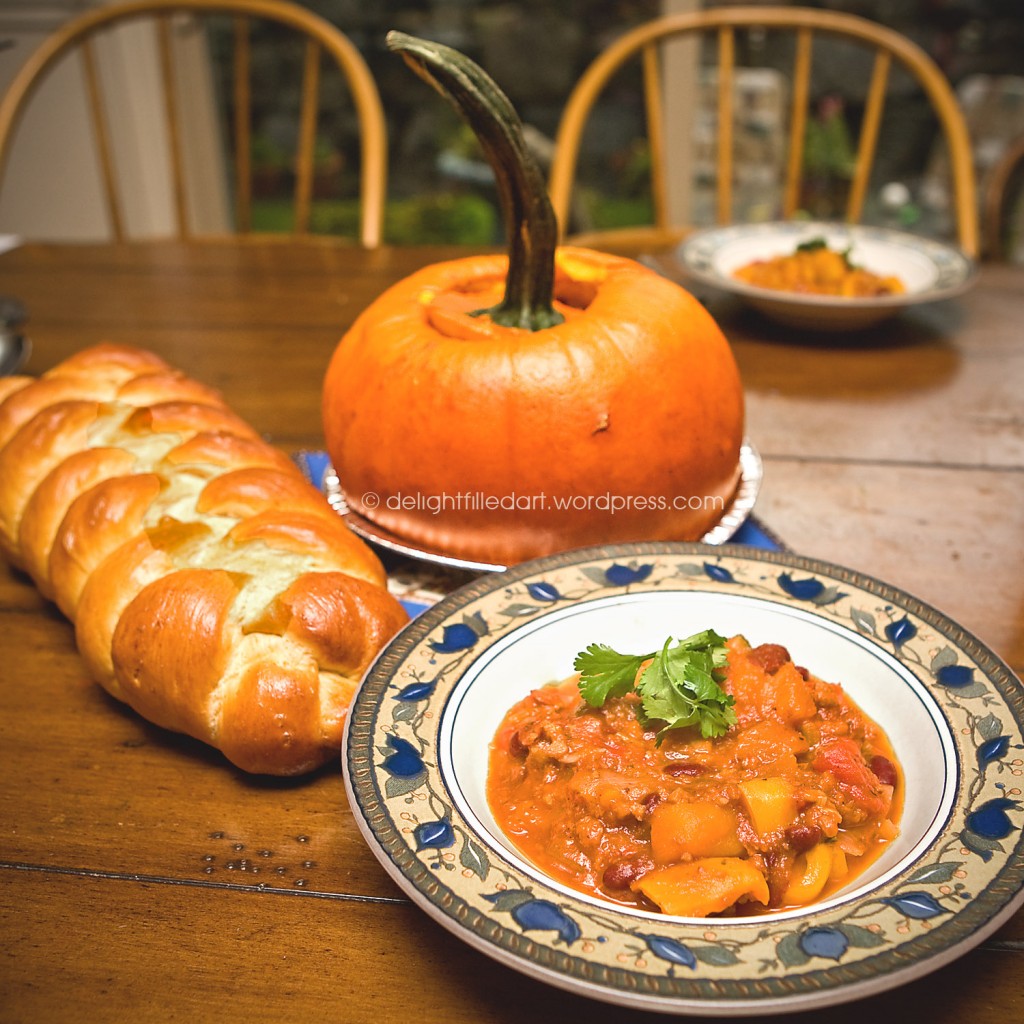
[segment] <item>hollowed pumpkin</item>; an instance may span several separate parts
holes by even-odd
[[[508,564],[571,547],[628,540],[698,539],[719,519],[737,487],[744,414],[742,387],[729,345],[713,319],[687,291],[631,260],[581,248],[556,247],[557,230],[541,174],[522,141],[521,126],[507,99],[475,64],[447,47],[391,32],[387,43],[454,103],[477,132],[495,173],[510,243],[509,255],[481,255],[427,266],[388,289],[363,312],[336,348],[324,382],[323,411],[326,446],[351,509],[412,542],[463,558]]]

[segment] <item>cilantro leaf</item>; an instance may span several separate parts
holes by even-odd
[[[659,743],[668,730],[693,726],[699,727],[703,738],[723,735],[736,720],[732,696],[723,691],[716,677],[727,661],[725,639],[710,628],[673,644],[671,636],[666,640],[661,650],[642,655],[621,654],[605,644],[592,644],[575,658],[575,667],[580,673],[579,689],[584,699],[592,706],[599,707],[610,697],[624,695],[634,689],[641,699],[641,717],[643,722],[664,722],[658,734]]]
[[[592,706],[601,707],[609,697],[623,696],[633,688],[636,676],[645,658],[620,654],[606,644],[593,643],[577,655],[573,666],[580,674],[579,688],[582,696]]]
[[[827,239],[823,236],[816,236],[798,244],[795,249],[796,252],[812,252],[825,249],[827,248]]]
[[[798,244],[795,249],[795,253],[808,252],[813,252],[828,249],[828,244],[826,238],[822,236],[817,236]],[[851,258],[852,245],[840,253],[848,269],[857,269]]]

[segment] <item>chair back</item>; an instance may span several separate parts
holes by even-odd
[[[1024,137],[1015,140],[1008,146],[992,168],[982,192],[982,213],[983,257],[995,261],[1008,261],[1024,250],[1020,238],[1021,227],[1024,222]],[[1017,235],[1015,244],[1011,244],[1013,234]]]
[[[0,187],[23,113],[42,79],[62,57],[75,50],[80,55],[87,104],[92,124],[110,230],[116,241],[127,239],[124,192],[115,158],[110,119],[96,49],[96,37],[118,25],[146,18],[155,19],[159,54],[159,69],[177,238],[195,238],[189,206],[183,126],[188,111],[174,57],[173,28],[180,17],[232,16],[233,179],[235,232],[246,235],[252,231],[253,185],[252,135],[253,125],[251,30],[257,19],[274,24],[276,40],[289,32],[303,38],[295,171],[293,235],[310,233],[323,55],[336,64],[350,90],[359,126],[360,146],[358,241],[365,247],[376,247],[381,239],[387,173],[385,121],[377,87],[365,61],[347,36],[325,19],[288,0],[129,0],[89,10],[54,31],[20,68],[0,101]]]
[[[908,71],[931,103],[949,150],[957,241],[967,255],[978,255],[978,216],[974,172],[968,130],[952,89],[938,66],[920,47],[901,34],[857,16],[800,7],[725,7],[717,9],[668,15],[645,23],[622,35],[595,59],[574,86],[560,121],[549,182],[552,201],[564,234],[568,229],[581,140],[592,109],[611,78],[630,59],[638,56],[642,63],[645,116],[650,155],[653,224],[634,229],[575,235],[571,240],[584,244],[632,249],[673,244],[693,227],[688,223],[673,223],[669,213],[662,46],[670,39],[711,36],[716,44],[717,66],[716,99],[717,125],[715,221],[721,225],[733,221],[734,135],[736,97],[738,34],[750,29],[762,34],[789,31],[795,34],[788,108],[788,150],[785,155],[779,212],[784,219],[792,218],[799,208],[804,173],[805,139],[811,101],[812,55],[817,36],[843,37],[874,52],[854,164],[845,204],[845,221],[860,222],[876,153],[886,96],[894,64]]]

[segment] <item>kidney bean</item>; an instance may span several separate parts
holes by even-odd
[[[649,871],[652,864],[647,858],[640,857],[612,862],[605,870],[603,874],[603,884],[605,888],[612,890],[622,890],[627,889],[636,881]]]
[[[704,766],[698,763],[686,762],[673,762],[662,769],[663,773],[675,777],[694,777],[704,774],[706,770]]]
[[[769,675],[773,675],[785,664],[791,660],[789,652],[784,646],[777,644],[763,644],[754,648],[747,653],[748,659],[760,667]]]
[[[818,825],[797,824],[789,827],[786,831],[786,837],[791,847],[799,853],[808,850],[819,842],[822,836],[822,830]]]
[[[523,743],[518,730],[511,734],[509,741],[509,752],[512,757],[519,759],[523,759],[527,756],[529,749],[527,745]]]
[[[887,786],[896,786],[898,779],[898,775],[895,765],[887,758],[881,755],[877,755],[871,758],[869,766],[872,772],[878,779],[881,784]]]
[[[662,798],[660,794],[656,792],[652,792],[645,797],[642,801],[642,804],[648,816],[652,814],[656,807],[662,802]]]

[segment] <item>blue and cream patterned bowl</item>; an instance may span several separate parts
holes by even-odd
[[[694,544],[636,544],[564,553],[473,581],[418,617],[387,647],[366,676],[350,712],[342,761],[351,808],[375,856],[412,899],[443,925],[482,952],[541,980],[605,1001],[666,1012],[714,1015],[763,1014],[831,1005],[887,989],[935,970],[983,940],[1024,902],[1024,689],[1007,667],[979,641],[929,606],[881,582],[840,567],[775,552]],[[494,822],[485,796],[488,744],[506,710],[534,687],[571,675],[574,655],[596,639],[623,650],[656,649],[668,635],[684,636],[708,627],[758,643],[781,643],[813,673],[841,685],[887,732],[904,769],[906,796],[900,836],[868,872],[826,901],[800,910],[755,917],[684,919],[623,908],[568,890],[522,858]]]
[[[734,225],[693,232],[678,248],[674,256],[689,275],[698,281],[732,293],[769,318],[787,326],[824,332],[861,330],[874,326],[910,306],[951,298],[970,288],[976,277],[976,264],[963,252],[935,239],[879,227],[808,221],[789,221]],[[734,272],[751,261],[793,254],[798,244],[822,238],[832,250],[846,252],[855,264],[880,275],[897,275],[904,284],[904,294],[855,298],[777,291],[750,285],[735,278]]]

